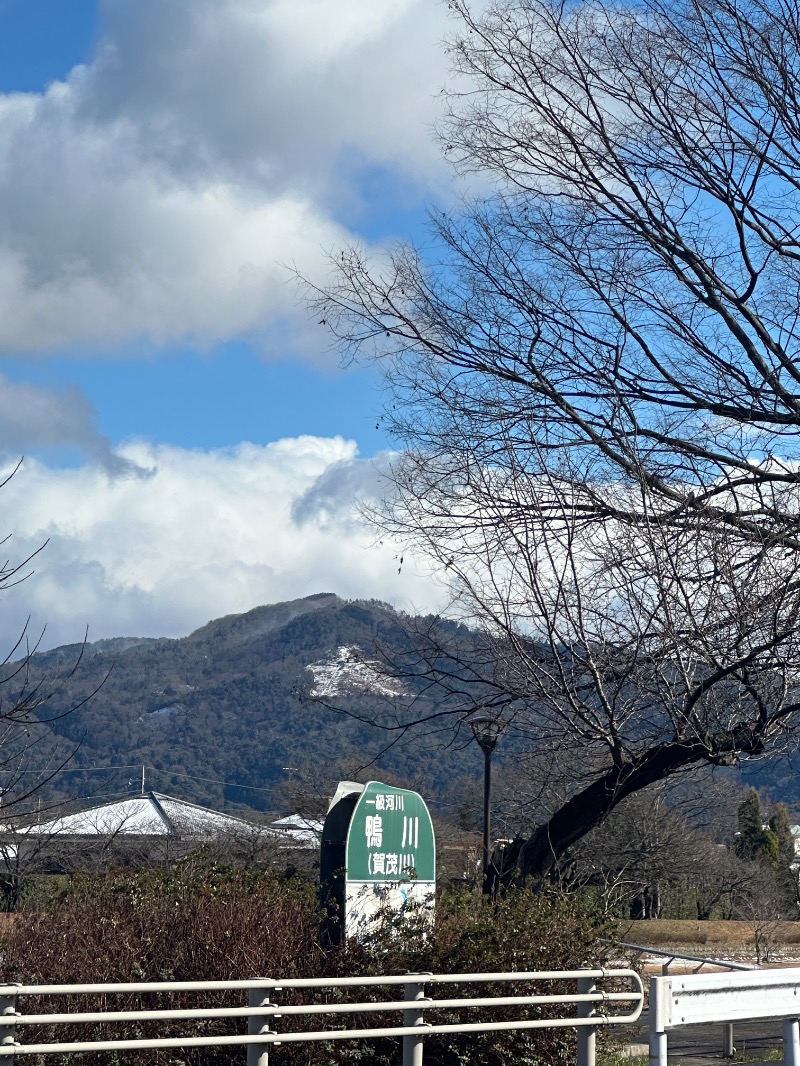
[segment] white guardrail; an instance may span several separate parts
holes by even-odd
[[[800,967],[762,971],[664,976],[651,978],[649,992],[650,1066],[667,1066],[668,1032],[673,1029],[697,1024],[732,1023],[745,1020],[783,1020],[784,1066],[800,1066]]]
[[[644,998],[642,982],[635,970],[619,968],[566,971],[445,975],[422,973],[399,976],[317,979],[257,980],[58,985],[0,985],[0,1059],[24,1055],[63,1054],[91,1051],[115,1051],[154,1048],[232,1045],[247,1046],[247,1066],[268,1066],[269,1047],[286,1043],[402,1037],[404,1066],[422,1066],[425,1037],[439,1033],[465,1033],[552,1028],[576,1028],[578,1035],[578,1066],[594,1066],[596,1027],[629,1024],[640,1017]],[[22,1029],[45,1025],[103,1024],[104,1029],[109,1023],[246,1018],[248,1031],[240,1034],[128,1039],[91,1039],[59,1043],[21,1043]],[[101,994],[105,996],[128,993],[191,993],[235,990],[247,995],[247,1006],[53,1012],[30,1014],[20,1010],[20,1001],[33,996],[59,999]],[[279,1032],[275,1022],[282,1017],[361,1014],[376,1012],[402,1012],[402,1024],[386,1028],[318,1028],[300,1032]],[[575,992],[520,995],[465,998],[432,998],[433,987],[457,984],[507,984],[575,982]],[[315,1002],[298,1005],[278,1002],[283,990],[320,990],[372,988],[402,986],[404,998],[370,1002]],[[491,1021],[492,1008],[514,1006],[527,1009],[558,1006],[573,1007],[572,1015],[507,1021]],[[437,1011],[457,1009],[481,1010],[480,1021],[438,1024],[432,1019]]]

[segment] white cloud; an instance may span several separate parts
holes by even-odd
[[[106,24],[95,59],[43,93],[0,96],[0,350],[39,350],[74,344],[110,345],[146,337],[158,343],[185,338],[211,343],[244,332],[259,332],[298,310],[281,264],[294,263],[313,274],[321,262],[320,251],[341,244],[349,236],[338,219],[351,215],[359,196],[359,172],[372,168],[429,192],[444,181],[445,169],[429,137],[437,90],[445,79],[445,62],[439,42],[445,28],[445,7],[424,0],[139,0],[116,0],[106,6]]]
[[[3,511],[12,537],[5,550],[17,562],[49,537],[47,548],[32,561],[33,577],[3,594],[0,641],[9,647],[28,613],[32,616],[32,632],[47,623],[45,647],[80,640],[88,624],[90,639],[126,635],[181,635],[215,617],[322,591],[332,591],[349,598],[380,598],[406,609],[436,610],[444,598],[424,568],[406,557],[400,574],[394,545],[376,543],[374,532],[358,521],[352,504],[354,493],[375,493],[375,467],[359,461],[352,441],[305,436],[260,446],[245,443],[229,450],[209,452],[133,443],[120,450],[118,459],[153,472],[149,477],[108,477],[95,465],[60,471],[36,462],[26,463],[2,491]],[[303,508],[303,523],[296,521],[297,506]]]

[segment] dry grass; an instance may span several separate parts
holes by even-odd
[[[652,919],[650,920],[632,921],[621,926],[620,939],[624,941],[659,948],[676,948],[681,947],[695,949],[687,953],[699,954],[698,948],[710,946],[721,948],[739,949],[753,947],[755,940],[755,931],[753,923],[744,921],[727,921],[723,920],[707,921]],[[800,922],[785,921],[776,923],[771,935],[775,944],[787,946],[800,944]]]

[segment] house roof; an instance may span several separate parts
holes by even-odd
[[[93,836],[112,836],[121,834],[146,836],[211,837],[226,833],[250,831],[253,827],[245,820],[154,792],[111,802],[75,814],[67,815],[28,828],[24,832],[36,835]]]
[[[280,818],[270,824],[270,830],[295,846],[312,848],[319,845],[322,834],[323,821],[307,818],[299,813]]]

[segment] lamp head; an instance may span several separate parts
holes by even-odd
[[[487,710],[479,710],[470,716],[467,721],[476,740],[485,753],[491,753],[507,726],[507,722],[498,714]]]

